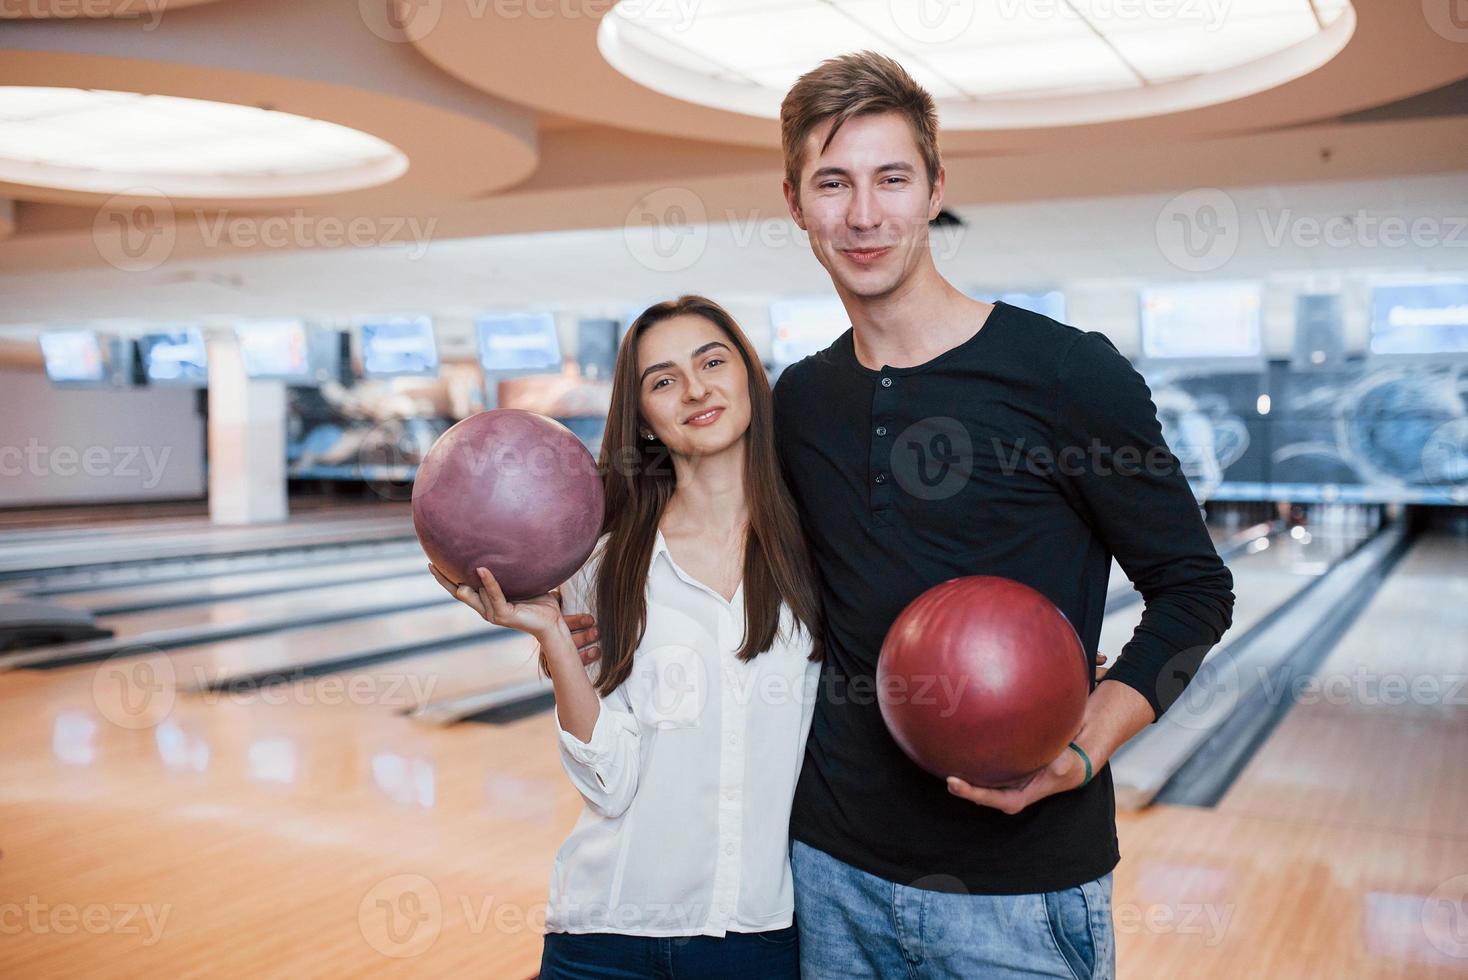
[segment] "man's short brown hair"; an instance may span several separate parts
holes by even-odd
[[[781,105],[781,125],[786,177],[799,197],[805,142],[812,130],[828,119],[835,119],[820,151],[826,150],[842,125],[854,116],[890,111],[900,112],[910,123],[926,168],[930,189],[936,182],[941,161],[937,144],[938,121],[934,98],[893,59],[870,50],[827,59],[799,78],[786,95]]]

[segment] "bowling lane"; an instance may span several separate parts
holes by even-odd
[[[494,640],[501,631],[451,599],[447,604],[408,611],[285,630],[205,644],[147,656],[157,670],[167,672],[180,688],[192,689],[266,671],[288,674],[370,651],[407,646],[419,647],[411,653],[423,653],[422,648],[435,643],[470,642],[477,636]],[[87,670],[86,664],[64,670]]]
[[[535,640],[516,631],[487,632],[485,642],[412,656],[293,683],[290,697],[300,703],[342,704],[401,712],[411,711],[431,701],[479,693],[533,681],[538,673]]]
[[[385,502],[344,505],[340,501],[333,502],[334,510],[310,505],[310,498],[293,498],[290,502],[292,513],[285,521],[244,526],[214,524],[208,515],[206,504],[199,502],[196,516],[109,518],[106,508],[87,508],[69,515],[41,514],[27,520],[22,517],[18,523],[14,512],[0,513],[0,554],[5,554],[11,546],[58,541],[97,540],[122,541],[188,533],[230,535],[252,528],[282,527],[310,522],[321,523],[361,520],[366,518],[400,516],[405,512],[402,504]]]
[[[390,539],[350,541],[308,549],[293,549],[204,557],[180,557],[135,564],[52,571],[28,578],[0,582],[0,593],[49,600],[53,597],[171,583],[194,583],[218,576],[260,571],[273,572],[312,567],[323,568],[391,557],[421,556],[422,552],[414,539]]]
[[[1228,563],[1234,578],[1235,603],[1232,626],[1221,644],[1210,651],[1209,657],[1242,635],[1325,572],[1364,540],[1360,533],[1323,531],[1295,536],[1277,535],[1267,540],[1266,546],[1237,557]],[[1132,636],[1142,616],[1143,605],[1139,603],[1118,610],[1104,619],[1098,650],[1113,660]]]
[[[412,537],[411,523],[406,515],[320,522],[316,521],[234,528],[217,528],[158,539],[146,534],[115,542],[77,541],[48,541],[18,545],[0,554],[0,575],[13,579],[40,575],[56,568],[82,568],[104,563],[142,563],[161,559],[280,550],[368,540]]]
[[[1230,813],[1288,820],[1327,812],[1333,825],[1463,837],[1463,814],[1468,811],[1468,780],[1464,776],[1468,747],[1468,576],[1468,539],[1439,533],[1423,535],[1398,565],[1345,636],[1316,671],[1312,683],[1296,686],[1299,698],[1218,805]],[[1451,873],[1468,873],[1467,863]]]
[[[85,609],[99,615],[117,614],[145,606],[183,605],[242,597],[264,590],[281,591],[294,588],[312,588],[359,582],[396,575],[425,573],[426,559],[416,544],[404,544],[401,556],[367,561],[357,560],[313,566],[266,569],[232,574],[191,578],[180,581],[160,582],[47,596],[47,601],[72,608]]]
[[[281,621],[295,617],[308,618],[323,611],[342,612],[355,609],[368,616],[374,608],[388,604],[399,605],[416,601],[454,601],[424,569],[410,574],[374,582],[325,585],[298,589],[289,593],[97,617],[98,625],[113,629],[119,639],[139,638],[158,631],[245,624],[257,621]]]

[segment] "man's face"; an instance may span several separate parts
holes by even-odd
[[[928,256],[928,223],[941,209],[943,178],[941,169],[937,184],[930,188],[916,138],[908,121],[897,112],[860,115],[845,122],[823,154],[819,150],[831,127],[830,120],[816,127],[807,137],[799,192],[785,184],[786,200],[798,225],[808,233],[813,252],[841,291],[870,300],[890,294],[911,275]]]

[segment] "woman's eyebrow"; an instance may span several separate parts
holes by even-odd
[[[717,348],[729,349],[725,343],[716,340],[707,343],[694,350],[689,359],[695,358],[712,349]],[[639,381],[645,380],[648,375],[674,366],[673,361],[664,361],[649,366],[641,373]]]

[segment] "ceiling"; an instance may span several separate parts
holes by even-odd
[[[52,86],[207,99],[305,116],[358,130],[402,151],[409,165],[397,178],[342,192],[239,196],[140,187],[118,194],[0,180],[0,324],[121,316],[341,314],[377,309],[628,303],[687,289],[751,296],[824,289],[825,277],[787,222],[775,120],[670,98],[612,69],[596,45],[607,3],[360,0],[355,4],[267,0],[116,4],[120,17],[71,18],[78,5],[30,0],[25,19],[0,19],[0,85]],[[1216,276],[1293,268],[1463,265],[1455,246],[1410,250],[1368,243],[1354,231],[1345,246],[1300,245],[1300,214],[1414,217],[1445,226],[1468,202],[1468,34],[1428,2],[1407,15],[1391,0],[1354,0],[1350,35],[1334,57],[1285,83],[1217,101],[1220,73],[1173,80],[1183,88],[1139,118],[1061,122],[1087,110],[1086,97],[1031,92],[1025,103],[991,97],[979,125],[945,102],[943,146],[950,206],[970,222],[943,261],[963,280],[1021,287],[1098,277],[1195,275],[1160,243],[1159,214],[1203,207],[1221,193],[1240,216],[1238,244]],[[780,30],[785,0],[750,0],[772,32]],[[1282,213],[1288,234],[1278,245],[1265,240]],[[1317,58],[1294,47],[1271,57]]]

